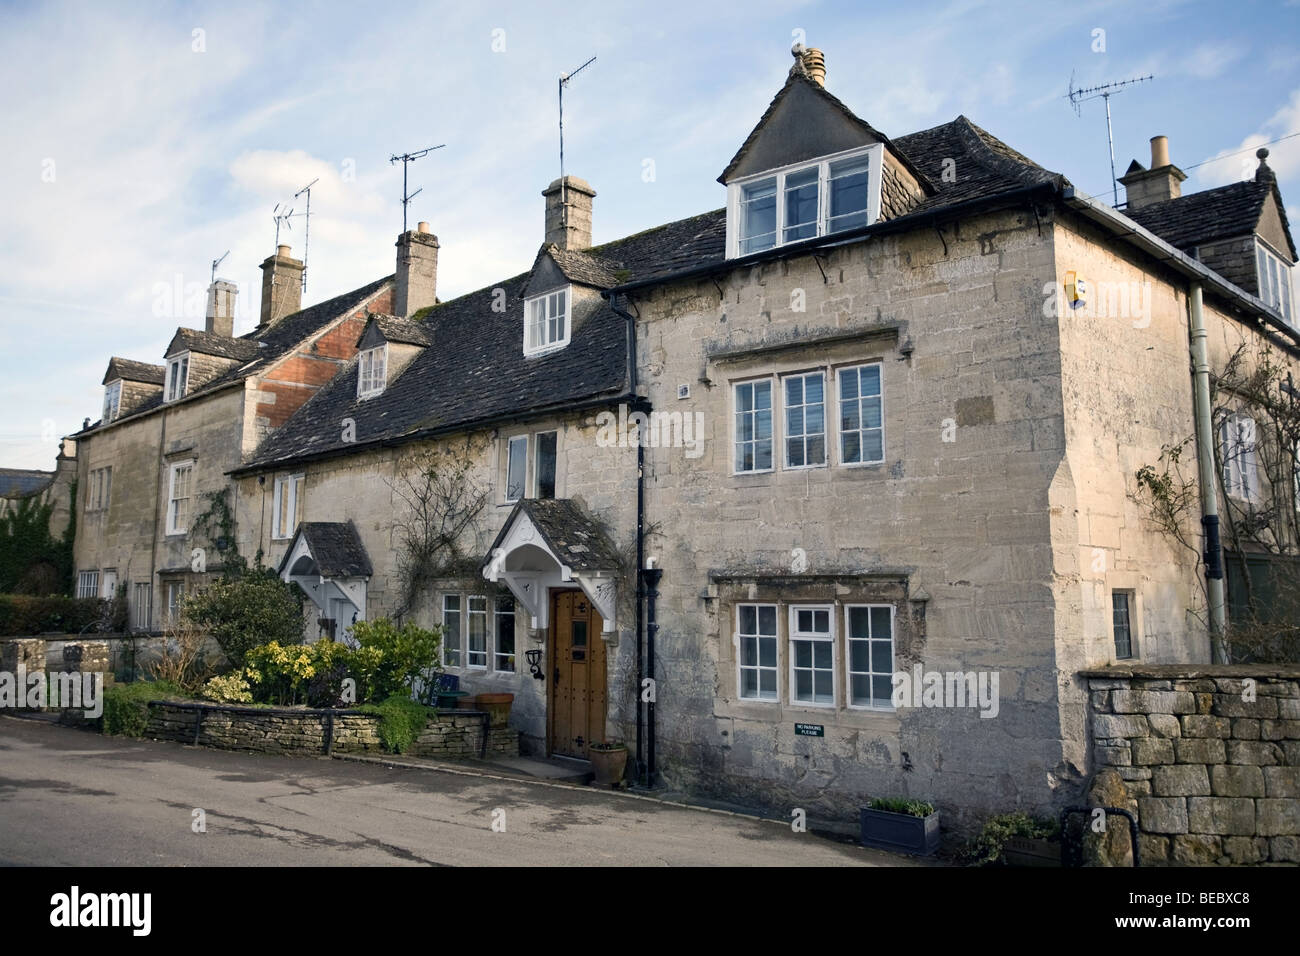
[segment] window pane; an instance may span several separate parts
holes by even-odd
[[[812,675],[810,671],[803,670],[795,672],[796,699],[803,701],[808,701],[812,700]]]
[[[776,667],[776,642],[774,637],[765,637],[758,640],[759,650],[759,664],[764,667]]]
[[[814,667],[821,669],[830,668],[832,665],[832,644],[828,641],[818,641],[812,642],[814,649]]]
[[[550,499],[555,497],[556,469],[556,454],[557,432],[546,432],[537,435],[536,467],[537,477],[537,498]]]
[[[508,466],[506,496],[506,500],[510,501],[517,500],[523,496],[527,458],[527,441],[526,436],[509,440],[508,453]]]
[[[816,236],[817,232],[818,202],[818,168],[814,168],[785,176],[785,224],[784,241],[789,242]]]
[[[760,607],[758,616],[760,633],[767,635],[776,635],[776,607],[770,605]]]
[[[741,671],[741,695],[745,697],[754,697],[758,696],[758,670],[745,669]]]
[[[772,178],[743,188],[740,205],[740,254],[744,255],[773,247],[776,241],[776,180]]]
[[[859,640],[849,640],[850,669],[854,671],[870,671],[870,656],[868,650],[868,642]]]
[[[751,605],[742,605],[739,609],[739,621],[740,633],[745,634],[751,634],[756,633],[756,613],[757,609]]]
[[[772,699],[776,699],[777,695],[777,679],[775,670],[759,670],[761,696]]]
[[[812,666],[812,651],[811,646],[812,642],[808,641],[797,641],[793,642],[796,667],[807,668]]]
[[[864,157],[830,165],[829,180],[830,206],[829,233],[867,225],[869,164],[869,160]]]
[[[872,680],[873,686],[873,706],[883,707],[892,705],[892,691],[893,685],[891,676],[874,676]]]

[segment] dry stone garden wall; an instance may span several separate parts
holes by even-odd
[[[1113,770],[1123,782],[1123,792],[1112,795],[1138,816],[1142,865],[1300,863],[1300,667],[1275,665],[1193,666],[1163,665],[1144,667],[1114,667],[1080,674],[1088,688],[1094,771]]]

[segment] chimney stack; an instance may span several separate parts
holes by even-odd
[[[1158,135],[1151,138],[1151,169],[1146,169],[1134,159],[1125,175],[1117,180],[1126,188],[1127,209],[1137,209],[1158,202],[1181,197],[1181,182],[1187,178],[1185,173],[1170,162],[1167,136]]]
[[[431,233],[427,222],[419,222],[416,230],[402,233],[396,242],[397,252],[397,264],[393,295],[393,310],[395,315],[409,319],[416,311],[436,303],[436,283],[439,242],[436,236]]]
[[[561,249],[578,251],[589,248],[592,243],[592,206],[596,192],[585,180],[568,175],[562,180],[556,179],[542,193],[546,199],[545,212],[545,242],[557,244]]]
[[[302,278],[305,263],[290,257],[290,246],[278,245],[276,254],[266,259],[260,266],[264,273],[263,277],[259,329],[266,327],[287,315],[293,314],[301,309]]]
[[[205,331],[228,337],[233,337],[235,306],[237,291],[236,284],[224,279],[215,279],[209,287],[205,325]]]

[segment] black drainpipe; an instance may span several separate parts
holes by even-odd
[[[660,567],[642,569],[642,574],[646,583],[647,605],[647,615],[646,670],[653,682],[655,673],[655,650],[658,627],[656,619],[657,598],[659,594],[658,587],[663,572]],[[655,707],[657,692],[652,695],[647,705],[648,715],[647,765],[645,775],[645,784],[648,788],[653,785],[655,776],[655,758],[656,736]]]
[[[636,581],[637,603],[637,681],[636,694],[637,716],[637,777],[641,778],[642,786],[650,786],[645,755],[645,711],[641,704],[641,689],[645,683],[645,631],[643,627],[643,600],[645,593],[641,578],[641,568],[645,566],[645,475],[646,449],[637,441],[637,564]],[[628,322],[628,397],[637,403],[637,320],[631,313],[621,310],[616,296],[610,294],[610,309]]]

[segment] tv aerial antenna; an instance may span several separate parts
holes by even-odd
[[[558,84],[559,116],[559,146],[560,168],[561,198],[561,209],[564,220],[563,225],[567,227],[567,191],[565,179],[564,162],[563,127],[563,94],[570,81],[574,77],[596,61],[597,57],[593,56],[576,69],[559,77]]]
[[[221,257],[212,261],[211,268],[212,273],[211,277],[211,281],[215,282],[216,271],[220,264],[230,255],[230,250],[227,250]]]
[[[305,220],[304,251],[303,250],[302,292],[306,294],[307,284],[307,276],[309,245],[310,215],[310,207],[311,189],[319,180],[319,176],[293,195],[295,200],[304,195],[306,196],[306,209],[303,215]]]
[[[288,230],[292,231],[290,221],[294,214],[293,208],[286,205],[282,212],[281,209],[282,204],[277,204],[273,209],[273,217],[276,227],[276,241],[277,251],[280,244],[280,230],[282,225]]]
[[[1103,98],[1105,103],[1113,198],[1113,206],[1118,206],[1118,194],[1115,167],[1111,113],[1109,101],[1111,96],[1123,92],[1124,88],[1154,79],[1154,75],[1150,74],[1115,82],[1107,83],[1092,87],[1076,89],[1073,83],[1074,78],[1072,73],[1067,97],[1070,101],[1077,115],[1081,117],[1081,103],[1098,97]]]
[[[409,163],[423,157],[434,150],[444,148],[445,144],[440,145],[402,154],[395,154],[390,157],[390,164],[394,164],[400,161],[403,165],[403,188],[402,192],[403,222],[403,233],[407,232],[407,208],[411,200],[422,191],[422,187],[411,193],[407,194],[407,172]]]

